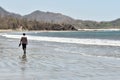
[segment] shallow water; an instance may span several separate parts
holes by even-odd
[[[114,80],[112,79],[119,80],[120,78],[120,71],[119,73],[120,67],[120,59],[118,55],[119,49],[120,51],[119,47],[115,46],[104,46],[98,45],[100,46],[94,45],[85,45],[81,44],[65,43],[54,42],[40,41],[29,40],[29,44],[27,47],[27,60],[24,60],[21,58],[23,54],[21,47],[18,47],[19,41],[19,39],[15,39],[3,37],[0,37],[0,80]],[[113,52],[113,53],[111,52],[112,50]],[[116,54],[117,56],[117,57],[115,56]]]

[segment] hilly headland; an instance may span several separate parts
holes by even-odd
[[[1,7],[0,8],[0,29],[4,29],[21,30],[55,30],[59,31],[68,30],[78,30],[85,29],[83,30],[88,29],[120,29],[120,20],[119,18],[115,20],[111,21],[103,21],[99,22],[95,21],[85,20],[75,19],[68,16],[64,15],[60,13],[46,12],[42,12],[44,11],[37,10],[29,14],[22,16],[22,15],[7,11]]]

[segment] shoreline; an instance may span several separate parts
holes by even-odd
[[[0,29],[0,32],[18,32],[16,31],[21,32],[64,32],[75,31],[73,30],[59,30],[61,31],[53,30],[19,30],[5,29]],[[76,31],[120,31],[120,29],[116,29],[113,28],[109,29],[79,29]]]
[[[0,32],[12,32],[14,30],[10,29],[0,29]]]
[[[110,28],[112,29],[78,29],[78,31],[120,31],[120,29],[116,29]]]

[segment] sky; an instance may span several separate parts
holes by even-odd
[[[0,0],[0,6],[6,10],[10,12],[17,13],[23,15],[29,14],[34,11],[36,10],[45,11],[43,12],[48,12],[61,13],[61,14],[69,16],[75,19],[85,20],[102,21],[109,21],[114,20],[118,18],[120,18],[120,0]]]

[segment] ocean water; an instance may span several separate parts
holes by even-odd
[[[33,31],[31,32],[25,32],[29,42],[27,48],[27,62],[24,62],[24,64],[19,64],[19,62],[21,63],[20,59],[19,59],[14,56],[21,56],[22,54],[22,49],[18,48],[19,40],[22,35],[23,32],[17,32],[1,33],[0,35],[1,35],[3,43],[0,44],[2,48],[1,53],[7,53],[5,54],[1,54],[2,58],[4,58],[0,63],[0,74],[1,72],[5,74],[5,75],[0,76],[3,77],[0,79],[8,79],[4,77],[7,75],[10,76],[12,80],[17,80],[15,79],[22,80],[72,80],[111,80],[115,79],[116,80],[120,80],[120,71],[119,73],[120,67],[120,31],[77,31],[57,32],[45,32]],[[11,72],[14,72],[16,73],[10,75]],[[17,68],[14,71],[13,70],[13,68]],[[4,68],[6,66],[7,70]],[[3,40],[6,40],[5,43]],[[7,62],[7,60],[9,61],[11,62]]]
[[[67,48],[63,46],[64,51],[65,50],[68,50],[69,48],[69,52],[78,52],[83,53],[87,55],[100,56],[111,57],[120,57],[120,52],[119,54],[120,50],[119,48],[120,46],[120,31],[72,31],[68,32],[26,32],[28,39],[28,40],[32,41],[36,41],[45,43],[47,42],[51,42],[51,44],[56,45],[56,44],[63,45],[61,44],[72,45],[66,49]],[[22,33],[20,32],[10,32],[12,33],[7,33],[1,35],[4,36],[8,38],[14,38],[19,39],[21,37]],[[71,48],[73,45],[73,51]]]

